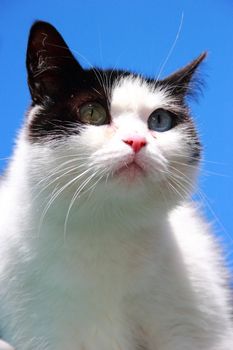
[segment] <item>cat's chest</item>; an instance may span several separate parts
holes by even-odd
[[[30,339],[32,334],[37,340],[37,344],[33,344],[33,348],[38,350],[51,349],[66,350],[81,349],[94,349],[109,350],[115,342],[122,348],[129,348],[126,344],[129,340],[129,335],[125,336],[127,320],[126,308],[128,299],[137,286],[137,280],[143,268],[139,261],[140,257],[137,243],[116,239],[112,236],[102,236],[108,232],[97,232],[97,227],[94,233],[96,237],[87,237],[94,232],[76,232],[78,237],[73,236],[54,240],[53,245],[45,235],[36,240],[31,239],[30,243],[33,247],[30,261],[24,263],[24,273],[21,277],[22,293],[18,300],[18,306],[14,312],[19,315],[20,324],[15,325],[21,329],[23,338]],[[25,344],[22,350],[31,349],[31,345],[25,348]],[[41,347],[38,346],[38,339],[41,339]],[[47,234],[44,230],[43,234]]]
[[[26,251],[30,252],[29,258],[25,259],[23,263],[23,276],[25,289],[29,287],[29,293],[40,291],[39,295],[49,294],[51,290],[51,295],[63,298],[64,296],[70,301],[74,302],[82,300],[83,306],[87,304],[88,308],[92,305],[98,308],[98,305],[118,303],[131,290],[135,287],[135,283],[144,270],[144,266],[151,254],[154,254],[149,231],[146,238],[142,228],[139,228],[137,232],[130,231],[128,226],[124,227],[117,227],[95,223],[95,224],[85,225],[79,220],[70,220],[69,224],[66,228],[58,221],[52,220],[41,227],[41,231],[35,231],[34,234],[25,241]]]
[[[150,266],[158,251],[155,244],[155,228],[144,225],[137,225],[137,229],[132,229],[132,224],[118,220],[118,225],[111,221],[98,220],[94,223],[81,213],[71,216],[65,231],[64,224],[64,210],[62,216],[56,211],[45,218],[43,225],[39,226],[40,220],[40,215],[35,216],[35,220],[25,221],[21,226],[21,234],[25,234],[17,250],[18,258],[18,263],[12,265],[12,276],[18,276],[11,279],[4,305],[4,314],[7,315],[6,338],[13,344],[21,344],[22,339],[36,339],[34,344],[18,346],[18,350],[48,350],[81,349],[110,350],[116,338],[122,349],[129,349],[125,344],[125,335],[127,320],[128,301],[137,293],[150,283],[152,270]],[[11,256],[15,255],[12,250]],[[18,329],[22,331],[20,335]]]
[[[59,289],[73,292],[82,291],[88,296],[87,290],[95,291],[95,297],[98,298],[106,294],[113,295],[115,300],[117,295],[123,294],[132,289],[132,285],[142,273],[148,262],[148,258],[155,259],[159,252],[155,245],[160,242],[155,231],[162,230],[162,227],[154,227],[153,220],[149,220],[144,223],[137,223],[136,217],[132,218],[126,214],[122,219],[117,217],[114,222],[112,214],[106,220],[102,212],[94,219],[88,214],[89,210],[73,212],[67,221],[66,211],[61,208],[60,212],[55,210],[43,221],[37,219],[42,216],[37,215],[32,225],[34,229],[30,237],[25,241],[27,248],[31,255],[31,264],[26,263],[29,268],[28,274],[34,270],[40,275],[40,279],[49,285],[59,286]],[[100,295],[97,294],[100,289]],[[135,221],[134,226],[131,224]]]

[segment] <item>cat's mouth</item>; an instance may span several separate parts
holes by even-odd
[[[115,176],[120,177],[121,177],[128,180],[128,181],[132,181],[138,178],[138,177],[145,176],[145,169],[139,164],[134,160],[130,161],[132,162],[128,162],[124,164],[116,170],[115,175]]]

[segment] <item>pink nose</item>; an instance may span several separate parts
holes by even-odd
[[[145,138],[142,136],[137,135],[133,135],[133,136],[128,137],[125,139],[123,139],[123,143],[124,141],[127,145],[131,146],[135,153],[139,152],[142,147],[146,146],[147,143]]]

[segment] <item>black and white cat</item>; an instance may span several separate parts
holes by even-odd
[[[201,154],[201,145],[186,103],[186,96],[193,91],[195,71],[204,58],[204,53],[182,69],[163,80],[158,81],[120,70],[83,69],[73,56],[63,39],[53,26],[44,22],[35,22],[30,33],[27,55],[28,82],[33,102],[18,138],[14,154],[0,187],[0,336],[18,350],[233,350],[233,338],[227,273],[217,246],[209,231],[209,226],[201,216],[196,205],[189,201],[194,190]]]

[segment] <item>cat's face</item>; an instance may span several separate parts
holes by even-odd
[[[193,73],[204,58],[205,53],[187,66],[164,80],[157,81],[139,76],[125,71],[92,69],[84,70],[75,59],[59,34],[51,25],[38,21],[33,27],[30,34],[27,57],[27,63],[29,82],[33,103],[27,122],[27,136],[35,152],[39,152],[38,162],[44,177],[54,185],[65,186],[63,191],[75,190],[77,195],[101,187],[105,189],[107,195],[110,188],[114,189],[115,195],[128,196],[132,193],[142,193],[165,196],[167,201],[170,197],[180,200],[186,196],[193,184],[200,157],[200,143],[184,99],[190,91]]]

